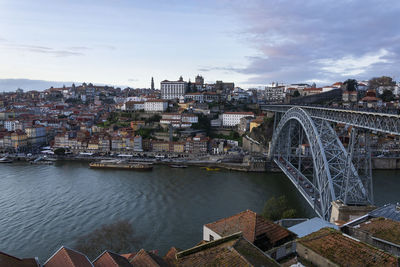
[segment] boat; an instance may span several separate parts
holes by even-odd
[[[221,168],[216,168],[206,167],[204,168],[208,171],[219,171],[220,169]]]
[[[12,163],[13,161],[13,160],[7,157],[4,157],[0,159],[0,163]]]
[[[175,168],[187,168],[187,166],[185,165],[180,165],[172,164],[167,166],[170,166],[168,167]]]
[[[31,161],[30,164],[37,165],[53,165],[54,163],[54,161],[48,160],[42,160],[38,161]]]
[[[130,170],[147,171],[152,170],[153,167],[152,164],[144,163],[131,163],[119,161],[111,160],[106,161],[94,162],[89,164],[90,168],[109,169],[119,169]]]

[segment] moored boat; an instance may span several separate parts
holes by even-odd
[[[152,164],[142,163],[129,163],[117,161],[102,161],[100,162],[94,162],[89,164],[90,168],[92,168],[117,169],[134,170],[141,171],[147,171],[152,170],[153,167]]]
[[[174,168],[187,168],[187,166],[185,165],[181,165],[172,164],[168,165],[169,167]]]
[[[2,157],[4,158],[0,158],[0,163],[12,163],[13,161],[13,160],[7,157]]]

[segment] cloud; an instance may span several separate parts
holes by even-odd
[[[128,79],[129,82],[135,82],[140,80],[133,78]]]
[[[335,1],[319,0],[304,0],[294,1],[290,0],[272,1],[253,0],[251,3],[233,0],[224,2],[227,6],[227,12],[232,12],[240,20],[242,27],[237,33],[238,40],[252,46],[256,54],[247,58],[248,64],[243,68],[238,68],[227,66],[226,69],[239,73],[247,74],[249,78],[246,82],[250,84],[258,83],[263,84],[273,81],[288,82],[296,82],[316,80],[334,82],[348,77],[364,79],[380,75],[399,76],[400,64],[400,30],[397,23],[400,10],[400,1],[395,0],[387,1],[371,0],[357,1],[339,0]],[[208,71],[214,68],[201,68]]]
[[[57,49],[45,46],[32,45],[20,44],[14,44],[8,43],[1,46],[5,47],[4,48],[20,50],[20,51],[24,51],[36,53],[47,54],[58,57],[79,56],[85,55],[81,52],[78,52],[76,48],[74,49]]]
[[[374,65],[378,63],[389,63],[390,61],[384,57],[390,53],[386,50],[382,49],[376,53],[368,53],[360,57],[356,58],[352,56],[346,56],[339,59],[321,59],[316,63],[323,64],[322,69],[329,72],[338,74],[343,76],[350,75],[357,75],[361,74],[365,72]]]

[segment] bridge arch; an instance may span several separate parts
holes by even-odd
[[[329,220],[332,201],[346,199],[349,203],[356,204],[364,203],[368,201],[368,195],[361,181],[358,177],[357,172],[351,161],[347,152],[336,133],[327,121],[312,119],[306,111],[299,107],[291,107],[282,117],[274,132],[269,155],[295,185],[300,192],[320,217]],[[304,155],[299,150],[305,140],[308,140],[309,152]],[[308,168],[303,166],[302,161],[309,160]],[[313,170],[308,170],[308,177],[305,173],[307,168]]]

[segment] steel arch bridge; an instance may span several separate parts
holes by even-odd
[[[330,217],[332,201],[340,200],[349,205],[367,205],[373,203],[373,196],[370,153],[368,142],[369,135],[365,132],[360,132],[353,128],[348,150],[341,143],[336,132],[332,127],[330,121],[323,117],[319,117],[302,107],[293,106],[283,110],[270,110],[276,112],[275,122],[280,118],[279,122],[274,125],[275,129],[271,143],[269,155],[291,181],[319,216],[328,221]]]

